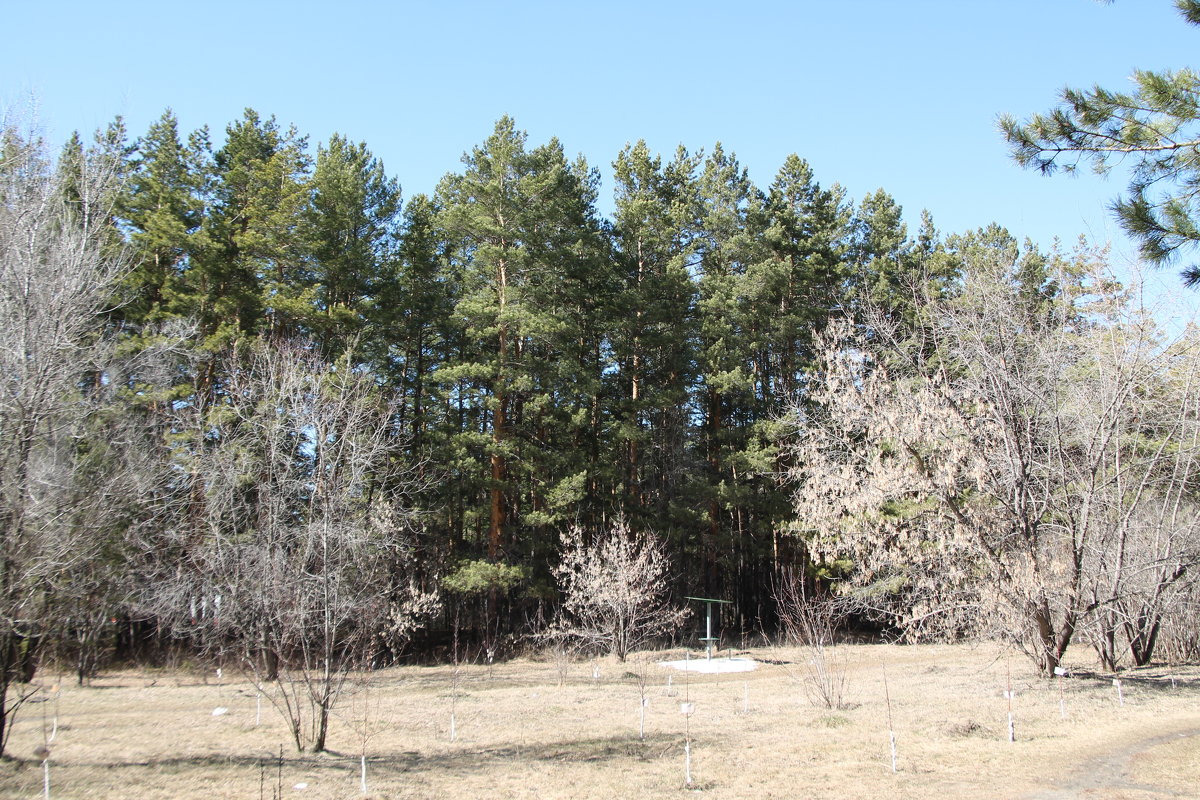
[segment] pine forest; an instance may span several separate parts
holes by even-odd
[[[915,231],[885,189],[856,199],[794,154],[758,184],[724,144],[659,153],[637,140],[600,169],[555,139],[536,144],[507,116],[428,194],[407,194],[367,145],[336,134],[323,143],[250,109],[220,132],[181,130],[171,111],[140,133],[117,121],[91,138],[75,136],[59,151],[19,124],[5,128],[0,164],[0,434],[0,696],[11,700],[44,658],[67,659],[82,681],[111,661],[164,659],[174,652],[248,665],[267,680],[295,668],[318,675],[305,691],[335,692],[340,668],[486,653],[488,659],[566,642],[619,654],[652,640],[694,641],[705,621],[689,597],[721,599],[725,644],[779,634],[803,604],[836,598],[840,622],[861,634],[911,639],[1005,638],[1051,675],[1069,644],[1093,647],[1107,665],[1146,663],[1157,646],[1196,656],[1196,559],[1200,552],[1200,342],[1196,329],[1164,329],[1113,276],[1104,249],[1085,242],[1021,243],[988,219],[973,231],[940,232],[926,213]]]

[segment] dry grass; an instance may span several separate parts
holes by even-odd
[[[1124,675],[1125,707],[1118,706],[1110,676],[1086,673],[1094,664],[1074,664],[1083,673],[1063,682],[1065,718],[1061,717],[1058,684],[1037,678],[1025,661],[991,646],[848,646],[847,707],[834,711],[807,702],[799,649],[755,650],[749,654],[765,662],[756,673],[675,677],[668,697],[666,671],[651,662],[683,653],[638,653],[626,664],[602,660],[598,679],[593,679],[593,662],[572,663],[563,686],[554,660],[465,667],[458,680],[457,741],[449,741],[449,718],[456,677],[450,667],[401,667],[376,674],[371,686],[370,798],[561,798],[668,797],[697,793],[714,798],[1008,798],[1141,797],[1155,787],[1188,794],[1200,780],[1200,668],[1148,668]],[[53,798],[359,798],[359,737],[349,719],[336,718],[329,741],[336,754],[298,757],[276,713],[265,700],[257,727],[254,691],[245,683],[181,673],[128,671],[107,675],[86,689],[63,684],[59,699],[27,706],[12,735],[9,751],[25,759],[0,764],[0,797],[40,797],[43,771],[31,755],[57,710],[59,725],[50,762]],[[684,718],[678,709],[685,692],[696,705],[691,719],[693,787],[683,783]],[[882,668],[886,664],[898,749],[898,773],[891,773]],[[646,739],[638,739],[639,671],[649,673]],[[1008,743],[1005,691],[1012,670],[1017,742]]]

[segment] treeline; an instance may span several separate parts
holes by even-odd
[[[679,150],[665,160],[639,141],[615,157],[613,219],[598,213],[599,172],[552,140],[535,148],[507,117],[430,196],[415,195],[402,204],[399,184],[365,146],[336,135],[311,153],[304,137],[248,110],[214,151],[204,130],[184,137],[169,112],[129,145],[116,128],[104,144],[120,152],[124,182],[113,225],[132,250],[135,265],[111,321],[134,341],[172,320],[194,324],[204,357],[180,372],[172,390],[177,401],[219,403],[229,379],[219,356],[253,341],[308,341],[326,360],[348,359],[398,398],[394,419],[397,456],[418,467],[426,484],[414,499],[433,574],[449,574],[474,559],[521,568],[514,596],[553,597],[549,573],[564,524],[595,527],[618,516],[668,539],[681,591],[733,600],[741,629],[773,624],[768,589],[778,569],[797,566],[798,547],[787,535],[791,503],[776,489],[781,460],[774,436],[777,416],[800,388],[813,361],[812,336],[827,323],[869,302],[905,316],[915,283],[949,276],[954,270],[929,223],[909,238],[897,203],[882,190],[853,205],[837,185],[822,187],[805,160],[789,157],[767,190],[757,188],[733,155],[717,145],[708,154]]]
[[[431,194],[407,198],[368,147],[336,135],[313,152],[301,134],[248,110],[215,147],[206,129],[184,135],[169,112],[136,138],[116,122],[87,145],[77,135],[54,160],[37,137],[9,126],[4,139],[2,483],[0,699],[34,668],[39,649],[73,659],[83,680],[107,654],[159,656],[176,646],[250,663],[267,680],[290,662],[315,671],[354,657],[385,661],[407,648],[435,656],[474,646],[492,654],[556,618],[562,535],[653,534],[673,568],[673,593],[727,599],[725,631],[773,631],[777,620],[773,587],[797,574],[867,586],[857,597],[864,614],[894,625],[939,609],[909,604],[921,559],[933,564],[922,579],[937,586],[940,562],[977,590],[992,562],[1012,574],[1014,558],[988,544],[954,561],[934,536],[955,509],[984,533],[1060,527],[1076,485],[1036,479],[1051,499],[1013,521],[980,509],[1003,507],[1011,475],[1029,476],[1024,459],[985,484],[977,465],[939,495],[923,484],[874,487],[901,440],[885,433],[861,461],[833,459],[830,474],[843,482],[819,515],[810,508],[818,460],[806,445],[837,407],[849,417],[845,454],[874,442],[861,420],[866,401],[831,396],[830,323],[852,323],[858,370],[876,363],[937,383],[979,369],[969,402],[947,400],[967,431],[979,428],[971,409],[998,408],[981,387],[1019,358],[967,354],[946,319],[1013,301],[1029,318],[1019,332],[1055,339],[1099,324],[1091,296],[1113,305],[1120,294],[1091,267],[1095,253],[1042,252],[995,226],[943,239],[927,216],[912,237],[895,200],[881,190],[854,204],[837,184],[821,185],[804,159],[791,155],[765,189],[724,148],[659,156],[640,141],[615,156],[611,219],[599,213],[600,172],[553,141],[533,147],[508,117]],[[875,530],[883,548],[899,538],[914,549],[882,577],[853,569],[872,560],[853,535]],[[1069,585],[1069,630],[1115,606],[1116,588],[1085,605],[1082,578]],[[1064,557],[1058,540],[1039,539],[1030,559],[1040,566]],[[1188,460],[1171,497],[1190,510],[1193,474]],[[977,438],[969,453],[1012,451],[999,434]],[[1036,438],[1023,436],[1041,470],[1056,470]],[[1005,317],[993,315],[979,336],[1004,339]],[[841,386],[863,392],[877,373],[872,367]],[[1168,588],[1184,586],[1192,561],[1168,573]],[[1033,407],[1058,390],[1049,382],[1030,388]],[[1075,558],[1106,562],[1104,544]],[[1096,638],[1126,635],[1111,621]],[[1175,431],[1160,446],[1181,453]],[[1017,342],[1015,353],[1052,351]]]

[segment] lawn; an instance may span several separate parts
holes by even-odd
[[[629,661],[520,658],[503,664],[391,668],[348,687],[331,727],[329,754],[298,755],[276,710],[239,675],[209,671],[128,670],[105,673],[89,687],[76,687],[66,675],[42,674],[38,701],[22,708],[8,747],[15,759],[0,764],[0,796],[37,798],[43,792],[43,768],[33,752],[51,732],[51,797],[62,798],[361,798],[360,759],[365,751],[370,798],[619,798],[700,796],[714,798],[1126,798],[1192,796],[1200,782],[1200,668],[1157,665],[1121,674],[1121,691],[1088,659],[1067,662],[1073,676],[1052,681],[1037,676],[1025,659],[993,645],[846,645],[827,654],[845,669],[844,706],[836,709],[812,702],[808,651],[800,648],[755,648],[737,653],[761,662],[752,673],[706,674],[680,673],[657,662],[685,657],[681,650],[634,654]],[[685,746],[690,743],[692,784],[685,783]],[[892,770],[888,705],[896,747],[896,772]],[[1009,742],[1009,686],[1015,741]],[[693,704],[690,717],[680,712],[684,701]],[[638,736],[645,696],[644,738]]]

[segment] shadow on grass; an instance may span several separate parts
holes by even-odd
[[[433,773],[464,774],[489,770],[500,764],[510,765],[515,762],[536,763],[594,763],[598,762],[651,761],[674,756],[682,750],[682,741],[678,737],[661,734],[648,736],[642,740],[614,737],[524,745],[456,749],[426,754],[410,751],[368,754],[367,759],[369,771],[377,777],[395,777],[407,774]],[[330,751],[319,754],[299,754],[285,752],[281,763],[278,753],[259,756],[215,755],[121,761],[71,761],[52,765],[52,769],[68,777],[73,769],[102,770],[112,773],[127,770],[151,770],[169,773],[234,769],[258,772],[270,777],[280,768],[291,774],[299,770],[356,776],[360,768],[358,753]],[[7,764],[12,773],[20,773],[27,769],[40,769],[41,761],[13,757]]]
[[[1074,671],[1067,680],[1069,685],[1074,682],[1086,682],[1094,686],[1110,686],[1114,680],[1119,679],[1123,686],[1158,694],[1200,694],[1200,678],[1193,669],[1182,671],[1176,671],[1169,668],[1156,665],[1112,673],[1087,671]]]

